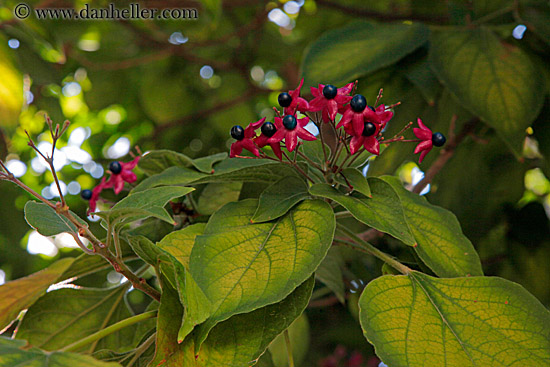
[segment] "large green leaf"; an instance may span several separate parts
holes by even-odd
[[[454,30],[433,32],[431,39],[430,60],[439,79],[460,100],[463,105],[495,129],[516,154],[520,156],[525,134],[525,130],[538,114],[543,104],[545,83],[544,78],[539,77],[539,72],[527,55],[518,47],[502,42],[491,30],[481,27],[471,30]]]
[[[12,322],[22,310],[27,308],[33,304],[37,299],[45,293],[49,286],[57,282],[65,271],[70,267],[74,260],[71,258],[65,258],[57,261],[45,269],[30,275],[26,277],[8,282],[0,286],[0,330]]]
[[[228,183],[213,183],[207,184],[203,191],[202,191],[197,204],[197,211],[203,215],[210,215],[227,203],[238,200],[242,186],[242,182],[230,182]]]
[[[294,176],[287,177],[284,177],[271,185],[260,195],[258,207],[254,215],[251,220],[255,223],[258,223],[272,220],[278,218],[286,213],[297,203],[308,197],[308,188],[305,182],[301,179]]]
[[[29,225],[37,230],[41,234],[45,236],[51,236],[59,234],[59,233],[68,232],[78,233],[77,227],[65,217],[57,213],[54,209],[43,203],[32,201],[28,201],[25,206],[25,218]],[[87,223],[81,219],[74,213],[70,212],[80,223],[87,227]]]
[[[204,235],[198,236],[190,256],[189,267],[193,277],[212,304],[211,315],[205,323],[199,326],[197,349],[213,326],[235,314],[248,312],[263,306],[280,301],[313,273],[325,256],[331,244],[335,228],[335,221],[332,209],[327,203],[319,200],[306,200],[295,207],[284,216],[272,222],[253,224],[249,221],[257,207],[257,200],[250,199],[226,205],[212,216],[205,229]]]
[[[428,28],[421,23],[407,24],[403,23],[387,24],[377,24],[360,21],[349,24],[342,28],[329,31],[316,40],[308,49],[303,57],[302,68],[302,74],[305,80],[305,85],[314,86],[320,83],[325,84],[329,83],[337,85],[351,82],[360,77],[394,63],[410,53],[427,41],[429,33]]]
[[[360,298],[360,321],[366,337],[375,346],[377,355],[390,367],[437,366],[550,366],[550,313],[539,301],[518,284],[497,277],[470,277],[446,279],[434,278],[421,273],[413,272],[406,276],[383,276],[369,283]]]
[[[445,209],[430,204],[426,198],[405,189],[398,178],[388,176],[380,178],[390,184],[398,196],[402,206],[406,221],[416,241],[415,249],[420,258],[438,275],[442,277],[453,277],[471,275],[483,275],[480,260],[472,244],[464,235],[454,214]]]
[[[399,198],[390,185],[379,179],[369,177],[368,181],[372,194],[372,198],[367,198],[344,194],[327,184],[316,184],[311,186],[309,191],[312,195],[327,198],[335,201],[346,208],[356,219],[382,232],[387,233],[400,240],[406,244],[412,246],[415,244],[415,240],[411,233],[405,220],[402,206],[399,202]]]
[[[153,188],[135,193],[131,194],[120,201],[106,214],[111,223],[122,221],[128,222],[153,217],[163,220],[169,223],[173,223],[173,219],[164,208],[168,201],[185,195],[194,190],[194,188],[184,187],[163,187]]]
[[[273,339],[292,324],[294,320],[300,316],[307,305],[314,285],[312,276],[281,302],[258,309],[252,312],[234,316],[216,325],[211,331],[207,339],[202,345],[200,352],[195,353],[194,334],[189,335],[181,344],[175,343],[179,325],[173,321],[181,319],[183,311],[177,299],[177,292],[169,287],[164,287],[158,319],[157,350],[155,359],[151,365],[155,366],[162,362],[167,366],[235,367],[252,365],[266,349]]]
[[[333,246],[330,249],[325,258],[317,269],[315,273],[316,278],[326,285],[329,289],[333,291],[338,299],[341,303],[345,303],[345,288],[342,270],[344,268],[345,262],[344,258],[343,258],[339,248]]]
[[[14,340],[3,337],[0,337],[0,365],[7,367],[83,367],[120,367],[120,364],[113,362],[107,362],[99,361],[89,356],[74,353],[60,352],[45,352],[37,348],[28,348],[27,343],[23,340]]]
[[[345,176],[346,183],[350,184],[354,190],[368,197],[371,197],[371,191],[366,178],[358,169],[354,168],[346,168],[341,171],[341,175]]]
[[[115,288],[107,289],[83,289],[64,288],[52,291],[43,296],[29,308],[18,328],[16,335],[17,339],[24,339],[34,346],[47,350],[57,350],[123,319],[132,316],[124,301],[124,297],[129,288],[129,283]],[[129,350],[132,346],[135,330],[135,324],[105,337],[96,342],[83,347],[81,351],[91,352],[102,349],[107,349],[120,352]]]

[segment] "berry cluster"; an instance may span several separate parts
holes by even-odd
[[[124,162],[114,161],[109,164],[109,171],[111,175],[107,181],[104,176],[99,184],[92,190],[86,189],[81,192],[81,197],[86,200],[89,200],[89,205],[88,214],[95,211],[97,205],[97,201],[99,198],[101,193],[104,189],[113,188],[115,194],[119,194],[122,190],[125,182],[132,183],[137,180],[136,174],[132,171],[139,162],[140,156],[136,156],[131,162]]]
[[[257,157],[267,157],[260,149],[269,145],[278,159],[282,160],[281,144],[284,140],[284,145],[289,152],[294,151],[298,144],[298,138],[308,141],[316,140],[315,136],[310,133],[305,127],[311,120],[319,129],[322,122],[335,124],[336,129],[343,127],[345,135],[337,130],[338,137],[349,145],[349,154],[354,155],[363,148],[374,155],[380,155],[380,143],[387,144],[399,141],[404,142],[419,142],[414,154],[420,153],[420,163],[433,146],[441,147],[445,142],[445,137],[440,133],[434,133],[418,119],[419,128],[414,128],[414,133],[418,139],[405,141],[403,136],[399,136],[384,141],[383,132],[387,124],[393,116],[392,108],[398,104],[387,106],[378,103],[381,97],[380,93],[374,106],[368,105],[365,97],[360,94],[352,95],[357,83],[349,83],[340,88],[330,85],[319,84],[317,88],[311,86],[311,93],[314,98],[309,101],[300,96],[300,91],[303,84],[303,79],[296,89],[278,94],[278,103],[283,109],[282,113],[276,108],[277,115],[274,119],[274,123],[268,122],[264,118],[249,124],[245,129],[241,125],[232,126],[230,134],[236,140],[231,146],[230,157],[239,157],[244,148]],[[412,125],[408,124],[400,134]],[[255,134],[260,128],[260,135]],[[338,113],[342,117],[337,120]]]

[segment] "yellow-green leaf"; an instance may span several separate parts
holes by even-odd
[[[305,182],[299,178],[292,176],[284,177],[271,185],[263,191],[259,198],[259,205],[252,219],[253,222],[258,223],[273,220],[283,215],[297,203],[308,197],[308,188]]]
[[[406,276],[383,276],[369,283],[360,298],[360,321],[366,337],[376,347],[376,353],[389,367],[439,366],[522,366],[550,366],[550,312],[533,296],[518,284],[497,277],[471,277],[444,279],[434,278],[418,272],[413,272]]]
[[[521,153],[526,129],[536,117],[542,107],[544,99],[545,81],[526,53],[517,46],[502,42],[490,29],[480,27],[475,29],[463,30],[453,30],[433,32],[431,37],[430,62],[439,79],[460,101],[463,105],[495,129],[518,157]]]
[[[227,204],[210,218],[203,235],[197,237],[190,257],[189,266],[191,274],[212,304],[212,313],[208,320],[199,326],[197,349],[212,327],[233,315],[252,311],[260,307],[280,301],[308,278],[313,273],[325,256],[332,242],[335,228],[335,219],[331,206],[320,200],[306,200],[275,221],[255,224],[250,222],[258,204],[257,200],[250,199],[239,202]]]

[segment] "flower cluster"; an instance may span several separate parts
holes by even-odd
[[[106,177],[103,177],[99,185],[98,185],[92,190],[83,190],[81,193],[82,198],[89,200],[89,208],[87,214],[93,213],[96,209],[101,192],[105,189],[113,188],[114,192],[118,195],[122,191],[125,182],[132,183],[136,181],[137,177],[133,171],[140,159],[139,155],[129,162],[124,162],[114,161],[109,164],[109,172],[111,176],[106,181]]]
[[[319,84],[318,87],[311,87],[311,93],[314,98],[309,101],[299,95],[303,84],[303,79],[296,89],[278,94],[278,103],[283,109],[282,113],[276,109],[277,115],[272,123],[263,118],[250,124],[245,128],[236,124],[231,130],[231,136],[236,140],[231,146],[230,157],[239,157],[244,148],[257,157],[266,157],[260,149],[269,145],[278,159],[282,160],[283,153],[281,149],[283,142],[286,149],[290,152],[294,151],[298,145],[298,138],[308,141],[317,140],[305,127],[311,120],[320,130],[322,122],[334,124],[336,129],[343,128],[345,134],[337,133],[339,137],[349,145],[349,154],[353,155],[363,149],[375,155],[380,155],[380,143],[387,144],[399,141],[419,142],[414,154],[420,153],[420,163],[433,146],[442,146],[445,142],[445,137],[440,133],[433,134],[418,118],[419,128],[414,129],[417,140],[405,140],[402,136],[384,140],[383,133],[386,126],[393,116],[392,108],[397,105],[387,106],[378,103],[381,97],[380,93],[374,106],[368,105],[365,97],[360,94],[353,94],[356,83],[349,83],[340,88],[330,85]],[[411,126],[407,125],[402,132]],[[260,135],[256,132],[260,128]]]

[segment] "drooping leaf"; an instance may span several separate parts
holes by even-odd
[[[359,170],[355,168],[346,168],[341,171],[341,173],[353,188],[356,191],[368,197],[371,197],[371,191],[369,186],[367,180]]]
[[[200,214],[209,215],[213,213],[224,205],[230,202],[236,201],[239,199],[242,183],[238,182],[232,182],[228,183],[213,183],[207,184],[203,191],[202,191],[197,204],[197,210]]]
[[[276,219],[288,212],[294,205],[308,197],[308,188],[305,182],[301,179],[293,176],[284,177],[271,185],[260,195],[258,207],[251,220],[255,223],[259,223]]]
[[[30,307],[37,299],[45,293],[49,286],[59,281],[62,275],[71,265],[75,260],[72,258],[65,258],[55,262],[47,268],[23,278],[7,282],[0,286],[0,330],[11,323],[23,309]]]
[[[344,264],[344,260],[338,248],[336,247],[331,247],[325,258],[315,272],[315,277],[327,286],[331,290],[333,291],[338,299],[341,303],[345,303],[345,288],[342,271]]]
[[[446,279],[435,278],[413,271],[407,276],[383,276],[368,284],[360,298],[360,322],[366,337],[376,347],[376,354],[389,366],[424,366],[429,365],[446,366],[544,366],[550,364],[550,313],[538,300],[518,284],[497,277],[470,277]]]
[[[472,275],[483,275],[480,260],[471,242],[465,237],[455,216],[445,209],[430,204],[426,198],[405,189],[398,178],[386,176],[381,178],[393,188],[398,196],[402,206],[406,221],[416,241],[415,251],[426,265],[432,269],[436,274],[442,277],[452,277]]]
[[[107,214],[108,218],[111,223],[122,221],[128,222],[153,217],[163,220],[169,223],[173,223],[173,219],[164,208],[168,201],[185,195],[194,190],[194,188],[169,186],[171,187],[163,187],[153,188],[132,194],[119,201]]]
[[[28,349],[25,347],[27,343],[23,340],[13,340],[0,336],[0,365],[8,367],[20,366],[31,367],[121,367],[120,363],[110,362],[105,362],[97,360],[89,356],[75,353],[61,352],[45,352],[35,347]]]
[[[194,333],[189,335],[181,344],[177,344],[178,325],[173,320],[181,319],[183,310],[177,299],[177,294],[173,288],[167,291],[164,287],[158,319],[157,355],[151,365],[156,365],[162,361],[165,366],[193,366],[197,364],[203,367],[222,367],[251,365],[263,353],[274,338],[291,325],[294,320],[300,316],[307,305],[314,285],[312,276],[281,302],[266,306],[249,313],[236,315],[216,325],[212,330],[198,353],[195,354]]]
[[[213,165],[228,158],[228,154],[224,152],[221,153],[219,153],[212,155],[198,158],[192,160],[192,165],[198,170],[202,172],[210,174],[215,172]]]
[[[51,351],[59,349],[132,315],[124,301],[124,297],[130,286],[126,284],[121,286],[109,289],[81,289],[65,288],[54,290],[43,296],[29,308],[18,328],[16,338],[26,340],[34,346]],[[92,352],[96,350],[105,349],[121,352],[129,350],[132,346],[136,325],[132,325],[117,332],[109,335],[94,343],[83,347],[81,351]]]
[[[25,206],[25,218],[28,224],[35,229],[41,234],[45,236],[51,236],[65,232],[70,232],[77,233],[78,231],[76,225],[71,222],[65,217],[57,213],[54,209],[43,203],[32,201],[28,201]],[[80,223],[87,227],[87,223],[81,219],[74,213],[70,212]]]
[[[310,194],[330,199],[345,207],[356,219],[382,232],[387,233],[400,240],[411,247],[415,244],[415,240],[410,231],[404,217],[403,209],[399,202],[399,198],[390,185],[379,179],[369,177],[368,181],[372,194],[372,198],[358,197],[352,195],[346,195],[327,184],[316,184],[311,186],[309,190]]]
[[[495,129],[519,158],[525,135],[525,130],[538,114],[543,104],[544,94],[539,92],[545,88],[544,78],[539,78],[539,72],[527,55],[518,47],[503,42],[488,28],[480,27],[472,30],[452,30],[433,33],[431,38],[430,59],[433,68],[441,82],[460,100],[463,105]]]
[[[236,203],[227,204],[210,218],[203,235],[197,237],[190,258],[189,266],[191,274],[212,304],[212,313],[207,321],[199,326],[197,349],[213,326],[235,314],[248,312],[263,306],[280,301],[313,273],[325,256],[331,244],[335,227],[335,221],[333,211],[327,203],[319,200],[307,200],[299,204],[284,216],[272,222],[253,224],[249,222],[257,206],[258,201],[249,199]]]
[[[316,40],[308,49],[303,57],[302,74],[305,80],[305,85],[316,86],[320,83],[329,83],[338,85],[351,82],[360,77],[394,63],[410,53],[427,41],[429,32],[428,28],[421,23],[405,24],[377,24],[361,21],[352,23],[339,29],[329,31]]]

